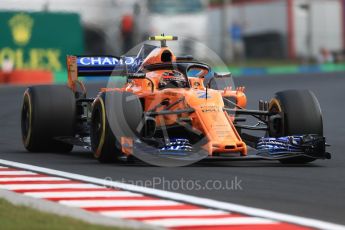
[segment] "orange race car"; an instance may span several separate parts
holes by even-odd
[[[149,38],[161,42],[161,46],[144,44],[137,56],[118,57],[108,56],[67,56],[68,86],[51,85],[30,87],[25,91],[21,117],[23,142],[28,151],[70,152],[75,144],[92,150],[96,158],[101,162],[110,162],[118,160],[139,159],[156,165],[170,165],[175,162],[194,162],[206,159],[227,160],[278,160],[284,163],[305,163],[318,159],[330,159],[330,154],[325,151],[326,146],[323,131],[322,117],[319,103],[312,92],[305,90],[293,90],[278,92],[270,102],[259,101],[259,110],[246,110],[247,102],[243,87],[232,88],[228,83],[232,75],[216,73],[209,65],[195,61],[191,56],[176,56],[165,42],[178,39],[176,37],[163,35]],[[80,76],[89,77],[110,76],[107,88],[101,88],[96,98],[87,98],[85,86],[80,80]],[[255,125],[243,124],[249,115],[259,122]],[[261,131],[262,135],[252,135],[249,130]],[[117,79],[125,79],[125,83],[118,87]]]

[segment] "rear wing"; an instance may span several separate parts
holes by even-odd
[[[68,55],[66,60],[67,62],[68,78],[73,81],[78,79],[79,76],[89,77],[92,76],[97,76],[101,77],[108,76],[124,76],[128,74],[135,73],[137,72],[142,62],[141,58],[129,56],[130,57],[121,57],[121,58],[113,56],[80,56]]]

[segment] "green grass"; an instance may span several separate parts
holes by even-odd
[[[16,230],[20,229],[31,230],[47,230],[45,229],[54,230],[58,230],[62,229],[67,230],[110,230],[110,229],[114,230],[121,229],[121,228],[108,227],[97,225],[90,224],[79,220],[67,217],[58,216],[54,214],[45,213],[28,207],[22,206],[16,206],[0,198],[0,229],[9,230]]]

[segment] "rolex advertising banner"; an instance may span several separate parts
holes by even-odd
[[[14,69],[26,69],[58,71],[65,69],[65,58],[67,54],[83,54],[83,34],[79,15],[72,13],[50,13],[37,12],[33,13],[21,12],[0,12],[0,67],[4,60],[10,60],[14,65]]]

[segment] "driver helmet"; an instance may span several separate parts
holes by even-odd
[[[163,73],[161,78],[159,82],[159,87],[160,89],[165,88],[183,88],[187,87],[187,80],[185,76],[180,72],[175,70],[171,70],[173,71],[167,71]]]

